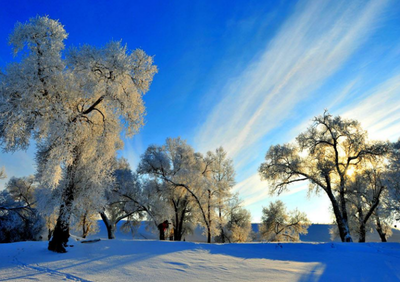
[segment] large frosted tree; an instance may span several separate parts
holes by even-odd
[[[48,18],[39,16],[24,24],[18,23],[10,37],[10,43],[13,47],[15,54],[22,53],[21,59],[9,65],[0,77],[0,143],[7,152],[27,148],[31,140],[35,140],[37,144],[38,179],[43,186],[59,190],[59,214],[53,237],[49,244],[49,249],[58,252],[65,252],[64,246],[68,240],[70,215],[74,204],[84,197],[100,197],[104,194],[101,190],[104,185],[96,185],[109,175],[110,165],[115,155],[116,150],[122,148],[121,133],[122,129],[128,137],[136,133],[143,123],[144,108],[142,95],[148,91],[154,74],[157,70],[152,59],[141,50],[130,52],[118,42],[111,42],[101,49],[86,45],[63,53],[64,44],[67,34],[59,22]]]
[[[311,190],[322,191],[327,195],[332,205],[341,240],[345,242],[352,242],[349,226],[348,201],[347,197],[349,190],[350,169],[356,170],[362,160],[387,154],[388,148],[387,144],[368,141],[366,133],[357,121],[344,119],[339,116],[334,117],[327,112],[320,116],[315,117],[311,126],[303,133],[299,135],[293,143],[271,146],[266,155],[266,161],[260,165],[259,172],[262,178],[271,182],[271,191],[279,193],[287,189],[289,184],[308,180]]]

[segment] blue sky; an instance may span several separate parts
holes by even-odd
[[[333,114],[358,119],[373,139],[396,140],[400,137],[400,6],[398,1],[341,1],[155,1],[0,1],[0,68],[13,61],[11,49],[7,42],[16,21],[24,22],[37,15],[46,15],[61,22],[69,34],[66,47],[86,44],[101,46],[112,40],[122,40],[130,49],[141,48],[148,54],[153,55],[159,70],[148,93],[144,97],[147,112],[146,124],[137,136],[127,141],[122,155],[128,158],[134,169],[148,144],[162,144],[167,137],[183,137],[197,150],[204,153],[222,145],[234,160],[237,173],[235,191],[239,192],[246,206],[251,211],[254,222],[259,221],[262,208],[277,197],[268,196],[268,184],[259,180],[257,169],[270,145],[289,142],[305,129],[312,117],[322,114],[325,108]],[[279,197],[292,209],[297,207],[306,212],[313,222],[331,222],[329,203],[324,194],[307,197],[307,185],[298,185]],[[11,154],[0,154],[0,166],[5,166],[8,176],[22,176],[34,173],[33,157],[35,148],[31,147],[28,151]],[[1,188],[5,181],[0,181]]]

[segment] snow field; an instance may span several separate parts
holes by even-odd
[[[113,240],[104,240],[94,243],[82,244],[71,239],[70,243],[75,247],[69,247],[67,254],[57,254],[47,250],[47,242],[23,242],[0,245],[0,281],[164,281],[336,281],[400,281],[400,243],[367,243],[363,244],[353,243],[285,243],[205,244],[201,243],[119,239]]]

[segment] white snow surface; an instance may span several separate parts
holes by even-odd
[[[67,248],[68,254],[57,254],[47,250],[47,242],[23,242],[7,244],[0,244],[0,281],[147,281],[282,281],[400,281],[400,243],[341,243],[337,242],[321,243],[253,243],[231,244],[213,244],[185,242],[157,241],[157,235],[146,230],[143,223],[132,239],[132,235],[122,233],[118,228],[115,240],[108,240],[104,225],[100,223],[100,232],[89,237],[89,239],[101,238],[100,242],[82,244],[78,236],[71,236],[69,243],[74,246]],[[187,241],[204,241],[200,228],[194,234],[186,237]],[[323,232],[328,232],[326,227]]]
[[[129,239],[119,239],[111,240],[103,239],[99,242],[83,244],[71,237],[70,242],[75,247],[67,247],[68,253],[64,254],[53,253],[47,250],[47,242],[22,242],[6,244],[0,244],[0,281],[163,281],[375,281],[400,281],[400,243],[394,243],[269,243],[215,244]]]

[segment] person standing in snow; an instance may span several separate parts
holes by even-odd
[[[168,220],[165,220],[164,222],[158,225],[159,232],[160,236],[160,240],[165,240],[165,231],[168,227],[169,223]]]

